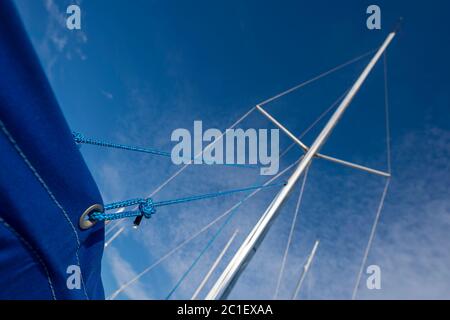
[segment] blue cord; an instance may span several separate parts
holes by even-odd
[[[212,245],[226,226],[231,220],[234,216],[237,211],[237,209],[249,198],[247,197],[246,197],[238,203],[238,205],[233,209],[231,213],[208,242],[206,245],[190,266],[184,273],[180,278],[172,289],[166,297],[165,300],[169,300],[185,279],[193,269],[202,257],[206,252]]]
[[[206,252],[212,245],[226,226],[229,223],[236,213],[238,208],[247,200],[252,196],[248,194],[244,199],[239,202],[236,207],[234,207],[230,214],[224,222],[219,228],[199,254],[189,267],[180,278],[172,289],[166,297],[165,299],[168,300],[180,286],[184,280],[189,274],[200,260]],[[280,185],[285,185],[285,183],[277,183]],[[272,186],[277,185],[277,184],[273,184]],[[270,186],[272,185],[268,185],[266,187]]]
[[[151,148],[145,148],[133,146],[130,146],[114,143],[94,139],[86,138],[80,133],[76,132],[72,132],[73,137],[75,142],[79,144],[87,144],[105,147],[107,147],[126,150],[146,153],[158,155],[167,157],[171,157],[170,153],[158,150]]]
[[[171,153],[165,151],[161,151],[153,148],[146,148],[135,146],[131,146],[120,144],[108,142],[101,140],[93,139],[84,137],[81,133],[76,132],[72,132],[73,140],[78,144],[87,144],[99,146],[104,147],[119,149],[138,152],[152,154],[171,158]],[[222,164],[225,166],[229,166],[251,168],[256,169],[260,167],[256,165],[246,164]],[[189,161],[193,161],[190,158]]]
[[[132,217],[136,217],[135,223],[137,226],[143,217],[149,219],[156,211],[156,207],[158,207],[195,201],[209,198],[213,198],[227,195],[240,192],[244,192],[259,189],[268,188],[276,186],[285,185],[285,183],[272,183],[274,184],[261,185],[229,190],[182,198],[157,202],[153,202],[151,198],[146,199],[142,198],[131,199],[123,201],[112,203],[104,206],[104,210],[103,212],[92,212],[89,216],[90,221],[102,221],[115,220]],[[106,213],[104,211],[109,210],[132,206],[134,205],[138,205],[138,210],[115,213]]]

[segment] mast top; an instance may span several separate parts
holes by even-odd
[[[403,19],[404,21],[403,17],[399,17],[399,18],[396,23],[392,32],[397,33],[399,32],[403,24]]]

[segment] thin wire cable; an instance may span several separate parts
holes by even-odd
[[[185,170],[186,168],[192,164],[192,160],[190,162],[184,165],[161,184],[152,192],[150,194],[148,197],[150,198],[157,194],[160,191],[169,183]],[[236,126],[251,114],[255,109],[255,107],[253,107],[244,114],[236,121],[232,124],[230,128],[234,128]],[[223,138],[224,133],[222,133],[219,138],[214,141],[208,145],[205,149],[206,150],[211,147],[216,143]],[[109,240],[109,244],[121,234],[124,230],[124,228],[120,230],[120,231],[114,238]],[[204,151],[204,150],[194,156],[194,159],[201,155]],[[122,208],[117,211],[119,213],[124,211],[126,209]],[[105,246],[106,248],[106,243]]]
[[[386,178],[386,182],[381,199],[379,205],[371,231],[362,262],[360,268],[355,285],[353,291],[352,296],[352,300],[355,300],[360,283],[363,271],[366,264],[369,252],[373,241],[380,216],[388,189],[390,182],[390,178]]]
[[[360,268],[354,288],[352,294],[352,300],[355,300],[360,283],[363,271],[367,261],[368,255],[370,251],[377,227],[388,189],[390,182],[390,177],[386,181],[386,182],[375,218],[371,231]],[[388,168],[388,172],[391,173],[391,162],[390,139],[389,107],[388,90],[387,55],[385,52],[384,57],[384,94],[385,110],[386,132],[387,161]]]
[[[153,196],[157,193],[181,173],[190,165],[192,164],[192,160],[190,162],[186,164],[172,175],[172,176],[167,179],[150,194],[149,197]],[[236,126],[240,123],[252,113],[255,109],[255,107],[254,107],[249,110],[236,121],[231,125],[230,129],[234,128]],[[204,151],[208,150],[210,148],[216,143],[222,139],[226,132],[222,132],[220,136],[215,140],[213,142],[206,146],[206,148],[197,154],[194,158],[195,159],[204,153]]]
[[[302,200],[305,188],[307,178],[309,169],[308,167],[304,175],[302,183],[300,189],[297,201],[296,206],[291,225],[289,234],[288,239],[284,253],[280,270],[277,281],[276,288],[273,299],[277,299],[279,292],[281,282],[284,272],[287,259],[293,236],[300,207]]]
[[[104,246],[105,248],[109,246],[111,242],[115,240],[125,229],[125,226],[123,226],[109,238],[108,241],[105,242]]]
[[[267,185],[271,183],[277,179],[293,167],[298,164],[303,157],[303,155],[301,158],[292,163],[276,175],[267,181],[264,185]],[[125,227],[122,227],[116,234],[107,241],[105,243],[105,248],[107,248],[111,242],[117,238],[125,229]],[[256,190],[250,194],[248,198],[252,197],[260,191],[260,189]],[[232,210],[233,208],[229,209]],[[117,211],[120,212],[120,211],[121,210]]]
[[[217,239],[218,237],[223,231],[228,224],[233,218],[236,214],[238,212],[237,209],[240,205],[242,205],[247,198],[244,198],[241,202],[238,207],[236,207],[226,219],[216,232],[211,238],[206,245],[192,263],[189,267],[183,274],[168,294],[164,300],[168,300],[172,297],[175,292],[181,285],[186,278],[204,255]]]
[[[390,134],[390,126],[389,105],[389,100],[388,81],[387,60],[387,54],[385,51],[384,56],[384,90],[385,106],[385,110],[386,132],[386,139],[387,157],[387,161],[388,171],[391,175],[391,169],[392,171],[391,164],[391,149],[390,145],[391,141]]]
[[[325,110],[319,116],[315,121],[300,134],[299,139],[301,139],[311,130],[330,112],[334,109],[343,98],[348,91],[347,89],[343,94],[339,97]],[[297,143],[293,142],[280,154],[280,159],[288,153]],[[235,126],[245,119],[255,108],[252,108],[231,126]],[[114,238],[110,238],[107,243],[109,244],[115,239],[126,229],[122,227],[118,235],[114,234]],[[184,165],[179,171],[173,178],[174,178],[184,170],[189,164]],[[160,191],[156,190],[151,193],[150,197]],[[123,212],[124,210],[123,208],[116,212]],[[168,183],[169,181],[165,181]],[[106,248],[106,243],[105,246]]]
[[[298,138],[301,139],[311,130],[330,112],[335,108],[348,92],[350,90],[346,90],[343,94],[330,105],[327,109],[323,111],[315,121],[308,127],[302,133]],[[294,142],[293,142],[280,154],[280,158],[282,157],[296,145],[298,144]]]
[[[237,228],[222,250],[206,274],[203,278],[200,284],[192,296],[190,300],[196,300],[198,296],[208,281],[211,276],[214,272],[222,260],[237,235],[239,231]]]
[[[207,230],[225,216],[229,214],[228,210],[212,221],[194,234],[182,242],[174,248],[161,257],[156,261],[142,271],[133,278],[127,282],[123,284],[107,298],[110,300],[113,300],[123,291],[128,287],[140,279],[144,275],[149,272],[176,252],[187,244],[189,243],[201,234]]]
[[[318,75],[295,86],[258,104],[262,106],[294,91],[299,89],[341,69],[366,57],[373,53],[376,49],[367,52],[361,55],[346,62]],[[193,163],[191,161],[183,166],[168,178],[155,189],[148,197],[152,197],[164,188],[168,184],[180,174],[189,166]],[[228,129],[232,129],[250,115],[257,107],[252,107],[235,122]],[[225,133],[222,133],[219,138],[214,141],[205,148],[206,150],[222,139]],[[201,155],[204,151],[204,150],[194,157],[194,159]],[[118,212],[124,211],[124,209],[120,209]],[[288,147],[289,149],[293,147],[293,146]]]
[[[378,49],[373,49],[359,56],[348,61],[333,68],[314,77],[289,89],[286,90],[268,99],[267,99],[257,105],[263,106],[271,102],[303,87],[322,78],[339,70],[364,58],[375,52]]]
[[[113,299],[128,287],[140,279],[144,275],[150,271],[188,243],[202,233],[207,230],[213,225],[221,219],[229,214],[235,209],[240,206],[242,201],[239,201],[230,208],[196,233],[192,236],[181,243],[162,257],[145,269],[135,277],[118,288],[108,299],[114,300]],[[267,181],[266,184],[270,184],[271,183],[283,175],[289,170],[291,169],[301,161],[302,157],[297,160],[284,169],[279,173]],[[246,201],[262,190],[258,189],[246,197],[244,201]]]
[[[112,231],[114,231],[119,225],[121,221],[117,221],[111,222],[107,221],[106,223],[105,221],[105,225],[107,223],[111,225],[107,228],[105,228],[105,237],[112,233]]]
[[[319,123],[319,121],[323,119],[327,114],[335,108],[345,95],[349,91],[347,90],[337,99],[323,112],[319,116],[311,125],[300,134],[299,138],[302,138]],[[293,142],[281,153],[279,158],[281,158],[287,154],[297,143]],[[231,126],[235,126],[246,118],[255,108],[252,108]],[[109,240],[108,239],[108,244],[118,237],[119,234],[123,232],[125,228],[122,228],[119,233]],[[174,178],[184,170],[189,164],[184,165],[176,175],[170,178]],[[155,189],[150,196],[155,194],[160,191]],[[121,212],[125,210],[122,208],[116,212]],[[168,183],[169,181],[165,181]],[[105,246],[106,248],[106,243]]]
[[[318,80],[351,64],[356,62],[373,53],[376,50],[371,50],[355,58],[350,60],[327,71],[299,84],[294,87],[287,90],[264,101],[258,104],[262,106],[266,104],[303,87]],[[184,165],[181,169],[176,172],[158,187],[151,193],[149,197],[152,197],[177,176],[186,169],[186,167],[193,163],[192,162]],[[251,114],[256,108],[252,107],[234,123],[228,129],[232,129],[236,126]],[[194,159],[198,157],[206,150],[222,139],[226,132],[223,132],[217,139],[210,144],[202,151],[194,157]]]

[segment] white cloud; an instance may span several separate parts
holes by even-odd
[[[379,232],[375,240],[372,253],[369,257],[369,263],[378,263],[382,269],[384,289],[380,292],[361,290],[361,298],[416,299],[450,299],[450,275],[447,270],[450,263],[450,251],[448,246],[450,239],[450,192],[449,188],[450,174],[450,132],[435,128],[431,128],[422,135],[409,134],[397,148],[399,163],[403,163],[405,167],[397,168],[397,181],[394,183]]]
[[[366,276],[362,280],[358,297],[362,299],[393,298],[405,299],[418,298],[448,298],[450,254],[448,250],[450,218],[450,203],[448,197],[450,133],[437,129],[430,129],[423,133],[410,134],[394,145],[394,176],[367,264],[379,264],[382,270],[382,291],[371,291],[364,289]],[[353,287],[383,186],[382,179],[354,172],[330,176],[319,163],[311,171],[312,176],[307,184],[304,204],[301,209],[293,245],[291,249],[280,294],[280,298],[289,298],[299,277],[302,264],[315,239],[320,238],[321,244],[300,297],[318,299],[350,299]],[[126,241],[139,241],[156,257],[186,238],[238,200],[239,196],[232,199],[194,203],[189,205],[161,208],[153,219],[147,222],[141,230]],[[263,299],[272,298],[293,208],[291,200],[281,214],[284,218],[278,219],[267,237],[242,276],[231,296],[239,299],[246,298]],[[208,284],[204,294],[221,272],[273,195],[268,191],[261,191],[267,193],[250,201],[241,207],[235,219],[206,254],[175,294],[173,298],[189,298],[234,229],[239,226],[241,233]],[[201,192],[204,188],[218,190],[245,184],[240,169],[214,168],[201,168],[191,167],[159,196],[165,198]],[[208,234],[203,236],[164,263],[163,268],[172,280],[161,289],[168,292],[193,261],[220,224],[220,221]],[[150,276],[141,278],[141,284],[155,280]],[[182,187],[196,180],[195,186]]]
[[[48,14],[45,32],[42,38],[38,44],[37,50],[39,50],[40,54],[44,59],[44,64],[46,68],[47,74],[50,78],[53,76],[53,70],[56,64],[62,57],[68,60],[72,60],[76,57],[82,60],[86,60],[87,56],[83,50],[83,45],[87,43],[88,39],[86,33],[82,30],[71,31],[66,28],[66,10],[67,6],[74,3],[81,6],[82,1],[78,0],[65,3],[65,6],[60,3],[57,4],[54,0],[44,0],[44,6]]]
[[[392,146],[394,174],[368,263],[380,264],[383,276],[382,289],[379,293],[360,289],[359,298],[382,298],[445,297],[450,280],[445,268],[450,262],[446,244],[450,241],[446,228],[449,222],[448,193],[450,145],[448,132],[437,129],[429,129],[423,132],[412,133]],[[384,184],[384,179],[318,160],[311,170],[280,293],[280,298],[290,298],[303,262],[317,237],[322,241],[300,297],[318,299],[350,299],[358,271]],[[190,126],[198,118],[197,109],[191,110],[189,96],[174,93],[166,100],[162,101],[150,85],[132,89],[128,112],[116,134],[118,142],[168,149],[171,129]],[[207,200],[184,205],[160,208],[155,216],[143,224],[140,231],[126,234],[122,240],[129,244],[138,243],[144,247],[143,251],[150,253],[141,259],[148,259],[148,265],[241,199],[245,195],[236,195],[222,200]],[[291,199],[284,208],[264,242],[240,279],[231,297],[263,299],[272,298],[295,202]],[[109,177],[103,176],[101,190],[119,180],[123,186],[114,199],[124,199],[139,196],[146,196],[179,168],[172,165],[168,159],[152,156],[111,153],[110,157],[102,159],[119,170]],[[175,298],[189,298],[236,227],[242,231],[204,291],[210,287],[259,217],[276,191],[268,189],[241,207],[235,218],[174,295]],[[158,194],[155,201],[255,184],[258,174],[247,169],[193,166],[186,170]],[[212,235],[212,231],[204,235],[162,264],[162,270],[156,270],[128,288],[154,282],[160,271],[171,281],[160,285],[158,298],[163,298],[189,266]],[[216,114],[202,117],[205,125],[225,128],[235,117],[217,119]],[[365,165],[383,168],[384,154]],[[252,115],[242,125],[258,123],[256,116]],[[287,165],[295,157],[291,155],[284,159],[280,168]],[[291,151],[298,156],[299,152]]]
[[[113,94],[107,91],[103,90],[101,90],[101,94],[106,98],[109,100],[115,99],[114,98]]]
[[[108,258],[108,266],[109,266],[118,286],[119,286],[133,278],[137,275],[130,263],[129,263],[122,258],[118,250],[112,247],[108,251],[107,260]],[[144,288],[138,283],[131,287],[123,293],[130,299],[150,299],[146,292]]]

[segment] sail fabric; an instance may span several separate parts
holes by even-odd
[[[98,223],[91,229],[81,230],[78,223],[81,214],[93,204],[102,204],[100,193],[72,137],[70,129],[63,115],[13,4],[8,0],[1,0],[0,5],[0,289],[0,299],[105,299],[101,276],[101,261],[104,244],[104,223]]]

